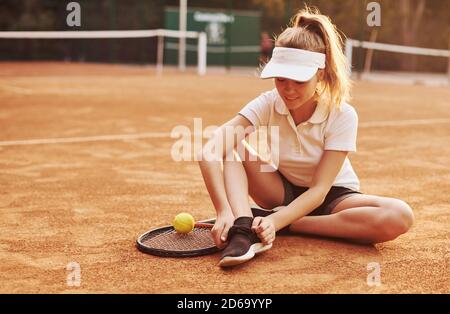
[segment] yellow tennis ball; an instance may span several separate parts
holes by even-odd
[[[173,222],[173,226],[176,231],[180,233],[187,233],[191,232],[194,228],[195,222],[193,216],[187,213],[180,213],[174,218]]]

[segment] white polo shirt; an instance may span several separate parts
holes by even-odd
[[[310,187],[316,169],[324,151],[329,150],[356,152],[356,145],[358,118],[356,111],[350,104],[343,103],[340,110],[334,107],[330,111],[327,105],[319,103],[310,119],[296,126],[288,108],[287,108],[276,88],[262,94],[247,104],[239,113],[250,121],[256,129],[262,126],[279,126],[278,171],[292,183],[298,186]],[[360,187],[358,178],[354,171],[347,157],[333,184],[335,186],[342,186],[358,191]]]

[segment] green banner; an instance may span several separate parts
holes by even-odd
[[[242,11],[218,10],[195,8],[189,8],[187,14],[187,30],[192,31],[205,32],[207,35],[207,65],[215,65],[254,66],[258,65],[260,53],[260,20],[261,14],[257,11]],[[172,38],[166,38],[165,43],[164,60],[166,64],[178,64],[178,39]],[[165,29],[179,30],[179,9],[174,7],[167,7],[165,10]],[[197,39],[186,39],[186,64],[197,64]]]

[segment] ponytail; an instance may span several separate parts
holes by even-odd
[[[326,60],[323,81],[319,82],[317,92],[319,99],[328,102],[330,106],[335,106],[340,107],[341,103],[348,101],[350,98],[350,91],[352,84],[349,74],[348,62],[343,52],[343,40],[336,27],[327,16],[320,14],[319,10],[315,8],[311,8],[307,6],[298,12],[291,20],[291,26],[283,31],[276,39],[275,46],[282,47],[302,49],[326,54]]]

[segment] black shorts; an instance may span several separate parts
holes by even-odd
[[[337,204],[344,199],[353,195],[362,193],[345,187],[337,186],[332,186],[330,190],[327,194],[323,203],[318,207],[308,214],[307,216],[329,215]],[[279,173],[282,179],[285,193],[283,202],[282,206],[286,206],[288,205],[299,196],[309,189],[308,187],[295,186],[290,182],[280,173]],[[261,216],[265,217],[276,212],[271,209],[265,209],[257,207],[252,207],[251,209],[254,217]],[[277,232],[277,234],[290,234],[289,226],[287,226]]]
[[[341,201],[353,195],[363,193],[345,187],[339,186],[332,186],[330,190],[327,194],[324,201],[320,206],[316,208],[310,213],[307,215],[310,216],[329,215],[336,205]],[[287,206],[299,196],[305,192],[309,189],[309,187],[295,186],[282,175],[280,174],[282,179],[285,193],[284,196],[283,206]]]
[[[338,203],[346,198],[356,194],[363,194],[360,192],[356,191],[349,188],[338,186],[332,186],[330,190],[327,194],[323,203],[318,207],[308,214],[307,216],[329,215]],[[284,177],[280,174],[283,182],[284,190],[284,200],[282,206],[287,206],[294,200],[309,189],[308,187],[295,186]],[[261,216],[265,217],[275,212],[274,210],[270,209],[266,209],[254,206],[252,209],[253,215],[254,217]]]

